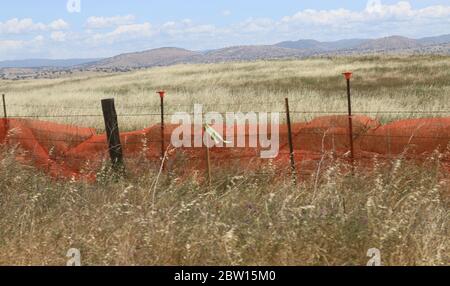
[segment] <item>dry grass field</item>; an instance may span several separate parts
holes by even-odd
[[[374,160],[375,169],[357,168],[354,173],[342,173],[340,164],[327,157],[328,163],[296,185],[287,177],[280,176],[269,163],[260,170],[249,172],[237,169],[214,170],[212,188],[205,186],[200,178],[203,174],[195,172],[187,179],[180,179],[175,168],[158,176],[158,170],[144,169],[137,175],[118,180],[104,172],[99,173],[97,182],[93,184],[53,180],[30,167],[25,167],[16,162],[13,155],[17,150],[0,145],[0,265],[65,265],[69,248],[80,248],[82,265],[367,265],[369,248],[380,248],[382,265],[448,265],[450,260],[449,204],[450,176],[441,166],[439,153],[420,163],[407,162],[401,156],[390,162]],[[0,81],[0,92],[7,93],[9,115],[45,116],[60,115],[62,117],[44,119],[103,129],[103,117],[65,115],[101,115],[100,100],[107,97],[115,97],[119,114],[142,114],[160,111],[156,90],[164,89],[168,91],[167,104],[168,112],[189,111],[194,103],[204,103],[210,111],[282,111],[284,97],[291,98],[291,109],[299,111],[346,111],[344,71],[351,70],[356,74],[353,81],[354,108],[356,112],[366,111],[384,121],[400,118],[449,115],[444,112],[450,111],[450,57],[428,56],[322,58],[299,61],[273,61],[163,67],[121,74],[83,74],[52,80]],[[152,116],[120,117],[118,122],[123,130],[139,129],[158,122],[159,118]],[[294,114],[294,121],[308,120],[318,114]]]
[[[436,56],[396,57],[370,56],[366,57],[353,57],[323,58],[289,61],[263,61],[244,63],[185,65],[156,68],[127,73],[111,74],[80,74],[65,78],[18,81],[0,81],[0,92],[7,94],[8,108],[10,115],[40,116],[44,120],[50,120],[103,129],[103,117],[87,116],[63,117],[69,115],[101,115],[100,99],[114,97],[119,114],[130,115],[148,114],[159,112],[159,99],[154,92],[161,89],[167,90],[166,108],[168,113],[176,111],[191,111],[194,103],[205,104],[204,109],[218,112],[233,111],[284,111],[284,98],[289,97],[291,101],[291,110],[298,111],[345,112],[347,108],[345,82],[341,73],[351,69],[355,74],[353,82],[353,103],[355,112],[361,113],[365,112],[384,121],[406,117],[443,116],[430,111],[450,111],[450,103],[448,96],[450,89],[450,57]],[[139,130],[159,121],[159,116],[149,116],[119,117],[121,128],[125,130]],[[298,114],[293,118],[297,121],[308,120],[319,114]],[[430,112],[425,114],[409,113],[396,113],[397,111]],[[52,115],[63,116],[55,118],[45,118]]]
[[[366,265],[370,258],[366,254],[370,248],[379,248],[383,265],[449,265],[449,202],[443,194],[449,187],[448,175],[441,173],[437,158],[431,158],[418,167],[399,159],[391,164],[380,164],[372,171],[357,170],[354,176],[342,174],[336,163],[305,179],[297,186],[268,167],[263,170],[264,174],[243,172],[239,170],[219,170],[214,173],[212,189],[207,187],[198,180],[202,173],[194,173],[189,179],[181,180],[173,173],[165,174],[157,181],[157,171],[142,170],[142,175],[118,181],[100,176],[96,184],[85,184],[77,182],[55,182],[31,169],[19,165],[10,156],[0,159],[0,265],[65,265],[67,251],[71,248],[80,249],[82,265]]]

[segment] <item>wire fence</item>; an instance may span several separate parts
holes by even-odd
[[[317,145],[322,138],[322,145],[325,138],[337,138],[342,141],[347,139],[352,141],[351,146],[354,140],[360,142],[365,139],[381,138],[388,141],[393,140],[402,140],[402,144],[409,145],[412,141],[425,140],[422,144],[430,144],[429,140],[434,140],[441,144],[450,143],[450,117],[448,126],[443,122],[427,123],[427,131],[416,134],[409,129],[404,132],[375,134],[365,131],[350,130],[346,132],[338,131],[328,132],[327,128],[318,128],[312,131],[304,128],[292,131],[290,126],[287,132],[290,133],[289,139],[284,138],[277,157],[290,157],[294,160],[293,156],[307,150],[302,145],[313,137]],[[80,106],[52,104],[12,104],[6,105],[3,99],[4,118],[15,119],[67,119],[104,118],[105,114],[94,112],[100,107],[90,106]],[[257,111],[255,112],[277,113],[289,116],[289,114],[311,116],[339,115],[352,119],[359,115],[402,115],[407,118],[407,115],[427,117],[431,115],[445,117],[450,115],[450,110],[355,110],[350,115],[348,110],[281,110],[273,107],[270,111]],[[205,114],[194,112],[194,104],[176,104],[168,106],[171,112],[162,112],[152,111],[162,107],[157,104],[145,104],[141,105],[127,105],[119,106],[120,113],[116,116],[122,118],[153,117],[157,119],[177,115],[203,116]],[[65,138],[50,138],[46,136],[36,135],[28,136],[14,135],[9,139],[24,142],[36,142],[49,145],[57,143],[70,144],[77,146],[82,144],[86,145],[107,146],[101,154],[105,155],[111,147],[106,136],[100,139],[92,140],[92,136],[85,136],[78,134],[73,134]],[[142,138],[126,139],[121,143],[125,146],[137,146],[145,149],[148,145],[165,145],[167,138],[162,134],[149,139],[147,135]],[[257,108],[262,102],[251,102],[226,104],[216,103],[201,104],[201,106],[210,108],[237,107],[233,110],[220,112],[210,111],[219,114],[253,112],[240,110],[244,106],[252,106]],[[226,156],[220,156],[212,151],[211,159],[218,162],[226,160],[250,160],[258,157],[256,150],[254,154],[243,153],[239,154],[230,154]],[[53,160],[71,160],[82,162],[86,160],[61,154],[52,156]],[[365,153],[351,151],[351,159],[374,159]],[[7,109],[11,107],[12,111],[17,108],[22,109],[30,109],[32,114],[19,113],[7,114]],[[259,127],[256,134],[244,134],[246,142],[250,140],[260,138]],[[54,114],[35,114],[41,109],[52,109],[62,113]],[[282,106],[284,102],[276,101],[263,102],[265,106]],[[334,158],[349,160],[349,155],[333,153]],[[191,154],[190,160],[204,160],[203,155]],[[289,143],[292,149],[293,142],[297,145],[293,152],[286,151]],[[317,152],[318,146],[313,146],[314,152],[324,154],[324,150]],[[292,167],[300,166],[298,162],[292,162]],[[152,110],[148,112],[137,112],[145,109]],[[292,101],[296,105],[301,105],[301,102]],[[443,159],[442,162],[450,162],[450,159]],[[436,128],[437,134],[433,133],[432,128]],[[254,149],[260,151],[260,145]],[[81,111],[78,113],[70,114],[74,111]],[[166,157],[162,153],[159,158]],[[410,159],[420,158],[419,155]],[[381,160],[388,159],[381,156]],[[337,126],[328,126],[332,129]],[[302,172],[301,169],[294,172]],[[64,110],[69,112],[63,114]]]
[[[391,115],[396,114],[409,115],[428,115],[432,114],[441,115],[450,115],[450,110],[359,110],[357,109],[352,112],[359,114]],[[124,105],[118,106],[119,110],[132,110],[134,113],[123,113],[117,115],[120,117],[134,117],[157,116],[161,116],[161,113],[153,111],[159,109],[159,103],[151,105],[147,104],[139,105]],[[99,110],[99,107],[93,106],[81,106],[54,104],[8,104],[7,107],[11,107],[29,109],[36,111],[43,108],[47,109],[68,110],[75,110],[79,111],[86,110]],[[10,118],[63,118],[86,117],[103,117],[104,114],[87,112],[89,113],[69,114],[14,114],[7,116]],[[218,109],[222,107],[236,107],[249,106],[258,108],[262,103],[266,106],[275,105],[283,105],[282,101],[251,101],[240,103],[217,103],[199,104],[203,107]],[[321,115],[328,114],[347,114],[348,110],[290,110],[290,114],[296,114],[313,115],[317,114]],[[170,104],[165,106],[172,110],[184,108],[186,110],[178,110],[175,112],[165,113],[164,116],[171,116],[182,113],[194,114],[193,110],[195,103],[190,104]],[[216,113],[224,114],[230,112],[253,112],[250,110],[242,110],[240,108],[233,110],[219,111]],[[267,112],[285,114],[286,110],[279,110],[273,109]],[[141,110],[144,109],[152,110],[151,112],[140,112],[136,113],[135,110]],[[291,103],[301,105],[301,102],[295,101],[291,101]],[[211,112],[215,112],[213,109]]]
[[[88,113],[80,113],[78,114],[15,114],[4,116],[11,119],[53,119],[76,118],[82,119],[87,117],[102,118],[105,116],[100,113],[96,114]],[[413,110],[391,110],[387,111],[375,110],[355,110],[353,117],[366,114],[402,114],[425,115],[435,114],[440,115],[450,115],[450,110],[431,110],[427,111]],[[173,116],[181,114],[195,116],[193,115],[204,116],[201,114],[190,111],[180,111],[176,112],[164,113],[159,112],[139,113],[120,113],[116,115],[120,118],[135,117],[155,117],[159,118],[163,115],[165,117]],[[23,107],[30,108],[34,110],[38,108],[55,108],[84,110],[99,109],[98,107],[79,107],[60,105],[19,104],[9,104],[8,107]],[[349,111],[325,110],[288,110],[290,114],[319,115],[346,115]],[[156,105],[127,105],[119,107],[120,109],[135,108],[154,108],[159,107]],[[450,139],[450,134],[447,136],[413,136],[415,139]],[[380,135],[354,132],[353,136],[358,137],[362,136],[369,137],[385,137],[385,135]],[[258,102],[247,102],[249,103],[229,104],[211,104],[208,106],[216,106],[253,105]],[[50,139],[49,141],[60,141],[76,143],[83,143],[83,140]],[[237,111],[215,112],[214,113],[225,115],[228,113],[251,112],[247,111],[235,110]],[[323,133],[311,132],[305,132],[303,131],[298,134],[305,135],[323,135]],[[272,113],[287,114],[287,110],[273,110],[265,112]],[[392,134],[388,137],[397,138],[410,138],[411,136],[403,135],[396,135]],[[348,134],[333,133],[332,136],[348,136]],[[176,107],[192,107],[192,105],[176,105]],[[24,140],[32,140],[36,138],[17,138]],[[154,143],[161,142],[161,140],[149,140]],[[91,142],[94,144],[103,144],[105,143]],[[277,101],[273,101],[274,104],[281,104]],[[435,125],[440,127],[442,125]]]
[[[95,117],[103,117],[103,114],[64,114],[42,115],[16,114],[8,115],[8,118],[18,119],[23,118],[72,118]],[[398,114],[425,115],[435,114],[436,115],[450,115],[450,111],[366,111],[359,111],[357,110],[353,112],[359,115],[372,114],[391,114],[389,115]],[[336,114],[344,115],[348,113],[344,111],[305,111],[293,110],[289,112],[292,114],[317,115],[315,114],[324,115],[338,115]],[[140,113],[128,114],[124,113],[122,114],[117,114],[118,117],[161,117],[162,113]],[[166,113],[165,112],[164,117],[184,114],[191,115],[202,115],[198,113],[183,111],[178,112]],[[228,113],[251,112],[253,111],[227,111],[225,112],[214,112],[216,113],[224,115]],[[276,110],[272,111],[267,112],[272,113],[286,114],[286,111]]]

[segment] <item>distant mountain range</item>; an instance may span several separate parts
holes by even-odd
[[[181,63],[211,63],[235,61],[249,61],[261,59],[281,58],[292,57],[300,57],[305,55],[304,51],[279,47],[274,45],[260,46],[239,46],[220,49],[203,52],[198,52],[172,47],[155,49],[137,53],[132,53],[124,54],[114,57],[81,65],[85,68],[90,69],[131,69],[158,66],[166,66]]]
[[[308,51],[317,53],[334,52],[346,52],[353,51],[357,52],[380,51],[399,51],[419,49],[423,49],[427,47],[431,47],[437,45],[450,44],[450,35],[442,35],[442,36],[422,38],[420,39],[414,39],[398,36],[394,36],[376,39],[353,39],[330,42],[321,42],[313,40],[303,40],[282,42],[275,45],[277,46],[294,49],[308,50]]]
[[[235,61],[249,61],[263,59],[301,58],[313,56],[382,53],[413,53],[436,54],[450,54],[450,34],[436,37],[430,37],[419,39],[414,39],[398,36],[394,36],[376,39],[352,39],[328,42],[323,42],[312,40],[286,41],[271,45],[238,46],[201,52],[177,48],[162,48],[133,53],[128,53],[105,59],[85,59],[51,60],[41,59],[0,62],[0,68],[39,68],[46,67],[51,68],[93,70],[125,70],[158,66],[166,66],[181,63],[211,63]]]
[[[123,54],[115,57],[84,65],[85,68],[96,69],[128,69],[158,66],[165,66],[180,63],[211,63],[235,61],[248,61],[264,59],[301,58],[310,56],[331,55],[359,54],[380,53],[431,53],[450,54],[450,35],[418,39],[417,40],[399,36],[394,36],[376,39],[353,39],[330,42],[322,42],[314,40],[304,40],[283,42],[271,45],[237,46],[203,52],[198,52],[177,48],[162,48],[136,53]]]

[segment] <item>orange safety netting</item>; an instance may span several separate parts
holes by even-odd
[[[16,154],[17,161],[45,170],[52,176],[57,177],[87,179],[91,180],[95,178],[95,172],[109,156],[106,134],[97,134],[94,129],[59,124],[34,120],[14,119],[1,119],[0,124],[0,143],[9,146],[18,146],[24,151]],[[353,136],[356,161],[375,155],[384,156],[392,156],[403,154],[416,158],[423,158],[437,150],[444,153],[450,141],[450,118],[436,118],[403,120],[384,125],[373,119],[365,116],[353,116]],[[298,163],[318,162],[324,152],[333,152],[337,156],[347,154],[350,148],[349,140],[348,116],[327,116],[318,118],[306,123],[299,123],[292,126],[294,148]],[[120,133],[125,159],[144,158],[158,163],[161,155],[161,141],[160,126],[156,125],[140,131]],[[213,163],[223,166],[237,160],[242,164],[248,165],[266,161],[259,158],[262,148],[258,142],[258,147],[232,148],[212,147],[210,151]],[[205,167],[205,148],[184,147],[170,150],[168,164],[176,158],[185,158],[186,170]],[[287,125],[279,125],[280,152],[274,161],[284,163],[289,159],[289,150]],[[260,130],[260,126],[247,126],[240,131],[239,126],[234,126],[234,130],[245,133],[247,144],[253,140],[259,141],[259,135],[266,135],[271,138],[270,127],[265,130]],[[165,125],[164,144],[169,145],[173,131],[180,126],[174,125]],[[193,126],[192,143],[197,135],[201,138],[203,131]],[[227,130],[227,126],[212,126],[217,130]],[[240,134],[236,131],[232,138],[235,142]],[[82,170],[92,170],[90,174]],[[256,129],[256,133],[249,132]]]

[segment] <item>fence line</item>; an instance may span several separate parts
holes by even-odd
[[[443,139],[450,140],[450,136],[428,136],[406,135],[378,134],[357,133],[353,132],[353,136],[357,139],[360,137],[398,138],[419,139]],[[81,140],[49,139],[39,139],[40,135],[33,138],[27,138],[10,136],[9,138],[19,140],[37,140],[43,142],[62,142],[81,143],[104,144],[97,142],[86,142],[85,140]],[[327,133],[326,129],[322,127],[318,127],[318,129],[323,129],[323,132],[311,132],[309,131],[305,132],[301,130],[294,133],[293,134],[294,137],[305,135],[310,135],[330,137],[337,136],[348,136],[349,133]],[[232,134],[238,136],[243,136],[247,138],[251,138],[254,137],[259,138],[261,134],[246,134],[240,135]],[[161,143],[161,140],[148,140],[145,142],[157,143]],[[442,125],[433,125],[431,126],[442,127]],[[94,134],[94,136],[103,135],[101,134]],[[87,140],[92,137],[87,137],[86,141]],[[135,144],[139,144],[139,142],[134,142]],[[69,135],[68,137],[74,137]]]
[[[450,140],[450,135],[438,136],[390,135],[392,134],[370,134],[352,131],[341,133],[326,133],[327,128],[316,127],[321,131],[302,130],[290,133],[290,152],[281,151],[286,145],[281,146],[279,156],[289,155],[291,160],[291,172],[296,172],[296,166],[303,163],[301,162],[296,164],[294,155],[308,150],[304,149],[293,149],[292,142],[299,136],[318,136],[327,137],[350,136],[350,142],[364,137],[389,139],[390,138],[423,139]],[[105,114],[96,114],[88,112],[84,114],[62,114],[24,115],[18,114],[12,115],[8,115],[8,119],[45,118],[84,118],[88,117],[103,118]],[[313,115],[313,114],[330,115],[342,114],[351,119],[358,115],[353,115],[347,116],[348,111],[334,110],[289,110],[286,99],[287,110],[273,111],[265,112],[270,113],[275,112],[286,115],[290,124],[290,114]],[[418,110],[410,111],[405,110],[371,111],[372,110],[360,111],[357,110],[352,113],[361,114],[409,114],[411,115],[450,114],[450,110],[435,110],[423,111]],[[108,145],[108,139],[101,142],[87,142],[91,137],[86,137],[86,140],[62,139],[41,139],[37,136],[32,138],[11,136],[13,140],[35,141],[49,143],[62,142],[67,143],[103,145]],[[127,113],[117,114],[118,117],[154,117],[161,118],[161,125],[164,129],[164,117],[180,114],[174,111],[165,114],[161,108],[161,112],[131,113]],[[53,105],[12,104],[7,106],[33,108],[60,108],[74,110],[90,110],[97,109],[97,107],[81,107]],[[240,160],[250,158],[259,159],[256,154],[248,154],[216,156],[213,151],[211,155],[213,159],[218,161],[227,160]],[[161,139],[157,140],[147,139],[127,141],[122,142],[122,145],[131,145],[160,144],[163,152],[165,140],[162,134]],[[156,109],[159,105],[124,105],[118,109],[142,109],[147,108]],[[248,106],[262,103],[260,102],[245,102],[247,103],[223,104],[207,104],[202,106]],[[353,154],[351,159],[374,159],[358,152]],[[169,110],[182,107],[192,107],[194,104],[188,105],[173,104]],[[245,138],[258,138],[261,134],[250,134],[244,133]],[[348,156],[339,154],[332,153],[334,158],[350,159]],[[282,106],[282,101],[275,101],[271,102],[262,102],[265,104],[274,104]],[[204,115],[193,112],[179,111],[185,114],[192,115]],[[222,114],[233,112],[252,112],[239,110],[240,111],[234,111],[216,112]],[[427,124],[428,129],[433,126],[441,127],[442,124]],[[323,151],[317,152],[310,150],[312,154],[327,154]],[[66,158],[72,160],[77,160],[77,158],[72,158],[63,155],[58,158]],[[191,156],[191,159],[205,159],[201,156]],[[425,155],[417,155],[410,158],[424,158]],[[3,100],[3,106],[6,119],[6,105]],[[387,159],[392,160],[392,158],[385,158],[377,156],[377,158],[382,160]],[[443,159],[442,162],[450,162],[450,159]],[[300,102],[292,101],[290,102],[301,104]],[[298,173],[304,173],[299,168]],[[107,151],[101,152],[104,156]],[[329,129],[336,126],[329,126]],[[237,134],[233,133],[233,138]],[[148,136],[143,133],[142,136]],[[160,159],[164,158],[163,154]],[[349,105],[351,104],[349,97]]]
[[[12,115],[8,115],[8,118],[16,119],[25,118],[66,118],[89,117],[103,117],[103,114],[75,114],[35,115],[27,115],[16,114]],[[450,111],[359,111],[357,110],[352,112],[357,113],[351,116],[355,117],[359,115],[370,114],[414,114],[416,115],[421,114],[425,115],[434,114],[449,114],[450,116]],[[306,115],[311,114],[326,114],[330,115],[343,114],[347,114],[347,111],[307,111],[291,110],[290,113],[293,114],[302,114]],[[162,114],[157,112],[153,113],[123,114],[118,114],[117,117],[146,117],[148,116],[161,117]],[[286,114],[286,111],[281,110],[269,111],[247,111],[238,110],[234,111],[215,112],[221,114],[231,113],[248,112],[260,112],[275,113]],[[201,115],[195,112],[187,111],[177,111],[179,112],[166,113],[162,115],[165,117],[177,115],[181,113],[191,115]]]
[[[381,110],[354,110],[353,112],[359,113],[378,114],[434,114],[432,113],[441,114],[450,114],[450,110],[389,110],[385,111]],[[35,108],[56,108],[80,110],[98,110],[98,107],[90,106],[56,105],[25,104],[8,104],[8,107],[20,107],[37,109]],[[263,104],[274,104],[282,106],[285,104],[281,101],[232,103],[226,104],[221,103],[207,104],[200,104],[205,107],[230,106],[257,106]],[[349,112],[345,110],[291,110],[290,113],[313,114],[346,114]],[[143,109],[145,108],[159,110],[159,103],[155,103],[154,105],[124,105],[118,106],[118,109]],[[187,107],[193,107],[193,105],[198,103],[186,104],[171,104],[166,102],[166,106],[174,108]],[[141,115],[151,115],[160,116],[162,113],[153,112],[148,114],[146,113]],[[303,104],[299,101],[290,100],[290,104],[294,103],[297,104]],[[269,112],[285,113],[285,110],[280,110],[278,111],[274,110]],[[26,117],[30,115],[17,115],[12,117]],[[52,115],[39,115],[39,117],[49,117]],[[133,116],[133,114],[124,114],[121,116]],[[87,115],[90,116],[104,116],[101,114],[97,115]],[[218,113],[234,112],[232,111],[224,111]],[[63,115],[53,115],[59,117],[63,117]],[[73,116],[86,116],[83,114]],[[169,113],[165,115],[174,115]],[[243,112],[240,110],[236,111],[237,112]]]
[[[406,135],[377,134],[357,133],[354,132],[353,135],[356,140],[361,137],[388,138],[397,138],[420,139],[433,139],[450,140],[450,136],[428,136]],[[103,144],[98,142],[86,142],[85,140],[81,140],[49,139],[39,139],[39,135],[34,138],[26,138],[10,136],[9,138],[17,140],[35,140],[43,142],[63,142],[80,143]],[[348,136],[349,133],[327,133],[327,129],[323,132],[308,132],[298,131],[293,134],[294,137],[305,135],[323,136],[327,137],[340,136]],[[259,138],[261,134],[247,134],[239,135],[233,134],[233,136],[242,136],[248,138],[252,138],[254,137]],[[157,143],[161,143],[161,140],[147,140],[144,142]],[[104,134],[94,134],[94,136],[102,135]],[[92,137],[87,137],[87,141]],[[134,144],[139,144],[139,142],[134,142]],[[143,136],[147,136],[144,133]],[[73,137],[72,135],[67,137]]]

